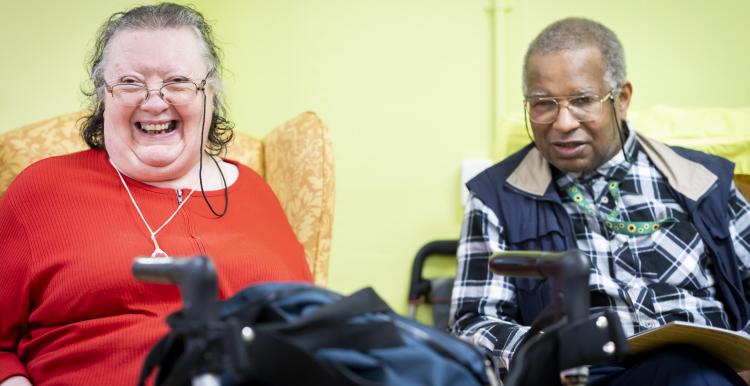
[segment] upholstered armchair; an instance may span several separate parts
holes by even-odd
[[[305,112],[277,127],[261,140],[240,132],[235,132],[235,138],[228,148],[227,158],[233,159],[251,167],[265,178],[276,194],[299,240],[303,244],[306,256],[316,284],[326,285],[331,242],[334,189],[334,175],[331,143],[327,128],[315,113]],[[30,124],[0,135],[0,195],[6,189],[14,177],[26,166],[40,159],[85,149],[86,145],[80,137],[76,123],[82,114],[78,112]]]

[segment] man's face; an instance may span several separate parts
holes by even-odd
[[[545,124],[530,122],[536,146],[547,161],[564,172],[582,172],[595,169],[614,156],[620,148],[620,140],[612,110],[612,102],[608,99],[603,102],[600,111],[584,122],[579,122],[567,107],[568,103],[565,99],[559,99],[559,113],[553,122]],[[548,97],[596,96],[603,97],[610,91],[603,79],[605,69],[601,53],[592,46],[546,54],[535,54],[529,57],[527,79],[527,98]],[[626,82],[621,92],[616,96],[619,120],[625,118],[632,89],[630,83]]]

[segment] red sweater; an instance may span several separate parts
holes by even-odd
[[[154,248],[147,230],[103,151],[89,150],[69,155],[50,158],[33,164],[16,178],[0,201],[0,381],[14,375],[26,375],[36,385],[134,385],[147,350],[167,332],[164,317],[180,307],[179,291],[174,286],[140,283],[130,274],[133,257],[150,255]],[[263,179],[246,166],[238,165],[240,172],[238,180],[229,187],[229,210],[223,218],[213,216],[197,190],[174,219],[155,236],[162,249],[172,256],[209,255],[217,265],[220,297],[226,298],[249,284],[268,281],[312,281],[302,247],[296,239],[276,198]],[[158,228],[177,207],[176,191],[143,184],[126,177],[126,181],[152,230]],[[224,204],[223,190],[206,192],[214,208],[220,211]]]

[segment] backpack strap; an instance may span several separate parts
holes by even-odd
[[[144,386],[147,378],[149,377],[156,367],[164,361],[167,355],[171,350],[175,342],[175,334],[170,333],[156,343],[147,356],[140,373],[137,385],[140,386]]]
[[[299,319],[298,321],[305,321],[306,324],[321,323],[325,323],[338,320],[347,319],[369,313],[384,312],[393,313],[390,308],[375,292],[371,287],[367,287],[360,290],[333,303],[323,306],[313,313],[305,317]]]
[[[283,323],[277,323],[267,326],[268,329],[289,336],[298,344],[310,350],[315,350],[322,347],[351,349],[361,351],[373,349],[396,347],[405,345],[398,329],[393,323],[391,318],[383,318],[383,320],[369,320],[365,323],[352,323],[352,319],[368,314],[383,313],[393,313],[386,303],[376,294],[372,288],[364,288],[347,297],[321,307],[311,314],[291,322]]]
[[[224,321],[204,322],[198,322],[187,319],[182,312],[177,312],[168,316],[167,321],[171,328],[170,333],[157,343],[147,355],[139,378],[138,385],[143,386],[146,380],[158,366],[159,370],[154,384],[162,386],[181,386],[190,381],[189,377],[195,373],[196,369],[200,369],[201,373],[206,372],[222,372],[215,363],[209,363],[202,357],[209,351],[209,347],[220,346],[224,334],[231,325]]]

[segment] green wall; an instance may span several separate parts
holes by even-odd
[[[134,2],[121,0],[91,1],[80,0],[54,1],[30,0],[26,1],[0,0],[0,13],[2,20],[0,24],[0,84],[4,88],[0,94],[0,132],[31,122],[81,109],[84,99],[80,91],[86,76],[85,58],[92,46],[96,30],[110,14],[129,6]]]
[[[330,276],[330,287],[345,292],[371,285],[395,307],[403,310],[411,259],[422,244],[435,238],[456,238],[461,214],[458,173],[461,158],[487,155],[490,129],[489,34],[484,0],[431,1],[276,0],[272,1],[227,1],[205,4],[212,14],[221,15],[215,26],[224,43],[228,67],[233,71],[228,92],[239,127],[260,133],[298,112],[309,109],[317,112],[328,124],[332,136],[336,169],[336,202]]]
[[[681,106],[750,106],[748,71],[750,67],[750,47],[745,18],[750,12],[750,2],[740,0],[707,2],[683,0],[613,2],[529,0],[218,0],[193,1],[213,23],[226,55],[227,76],[225,80],[231,112],[239,130],[260,136],[285,120],[305,110],[315,110],[328,124],[333,140],[336,169],[336,201],[329,287],[346,293],[370,284],[397,310],[404,310],[410,263],[417,249],[428,240],[457,237],[460,228],[459,165],[463,158],[491,157],[494,129],[501,118],[518,113],[520,105],[520,65],[526,45],[541,28],[557,18],[574,15],[592,17],[612,27],[624,42],[634,93],[633,109],[662,104]],[[85,78],[84,61],[97,27],[110,13],[131,6],[132,1],[6,1],[0,2],[0,43],[3,48],[2,80],[5,90],[0,95],[0,132],[37,120],[80,109],[83,99],[78,92]]]

